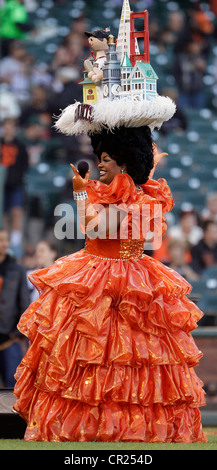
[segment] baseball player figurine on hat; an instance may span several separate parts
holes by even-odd
[[[95,58],[94,62],[87,59],[84,62],[84,66],[88,73],[88,78],[92,80],[92,82],[96,84],[97,88],[97,97],[98,99],[102,97],[101,82],[102,82],[103,74],[102,68],[106,60],[106,52],[108,48],[108,44],[107,42],[110,32],[110,28],[106,28],[105,30],[96,30],[92,32],[85,32],[85,34],[88,38],[88,41],[92,49],[95,53]]]

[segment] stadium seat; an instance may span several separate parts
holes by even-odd
[[[27,211],[31,214],[32,207],[37,206],[41,212],[41,216],[47,220],[52,219],[55,207],[59,202],[65,187],[68,176],[70,171],[67,165],[50,165],[44,162],[40,162],[35,168],[31,168],[25,178],[25,189],[27,196]]]
[[[192,281],[191,279],[190,283],[192,287],[192,290],[188,297],[193,301],[196,303],[198,303],[201,299],[203,295],[207,288],[206,285],[206,280],[202,279],[196,281]]]
[[[206,293],[204,293],[198,303],[198,307],[207,315],[216,317],[215,322],[217,319],[217,294],[215,293],[213,294],[209,293],[209,295],[206,291]]]
[[[183,193],[183,202],[190,202],[193,206],[194,207],[200,210],[200,209],[204,207],[205,203],[205,197],[207,197],[203,194],[201,194],[197,191],[195,192],[189,191]]]
[[[205,269],[202,274],[202,278],[205,282],[206,281],[209,279],[216,279],[217,281],[217,266],[215,265],[211,266],[210,266]],[[217,305],[216,306],[217,308]]]

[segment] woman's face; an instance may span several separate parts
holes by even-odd
[[[113,180],[115,176],[116,175],[122,172],[120,171],[122,170],[126,171],[126,165],[124,164],[120,166],[118,166],[116,161],[109,156],[107,152],[102,152],[101,156],[101,160],[98,166],[100,173],[100,181],[105,184],[110,184]]]

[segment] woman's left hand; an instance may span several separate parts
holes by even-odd
[[[168,154],[166,153],[162,153],[158,154],[158,150],[156,144],[153,149],[154,161],[154,168],[156,167],[159,162],[164,156],[168,156]]]
[[[149,178],[150,179],[152,178],[156,167],[160,161],[164,156],[168,156],[168,154],[166,153],[162,153],[158,154],[158,151],[156,143],[154,146],[153,144],[153,152],[154,160],[154,164],[153,168],[150,173]]]

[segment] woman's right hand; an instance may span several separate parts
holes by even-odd
[[[82,178],[78,171],[74,166],[75,165],[71,164],[70,165],[74,173],[74,177],[72,179],[73,186],[73,190],[76,192],[80,192],[85,191],[87,186],[90,172],[90,170],[88,170],[84,178]]]

